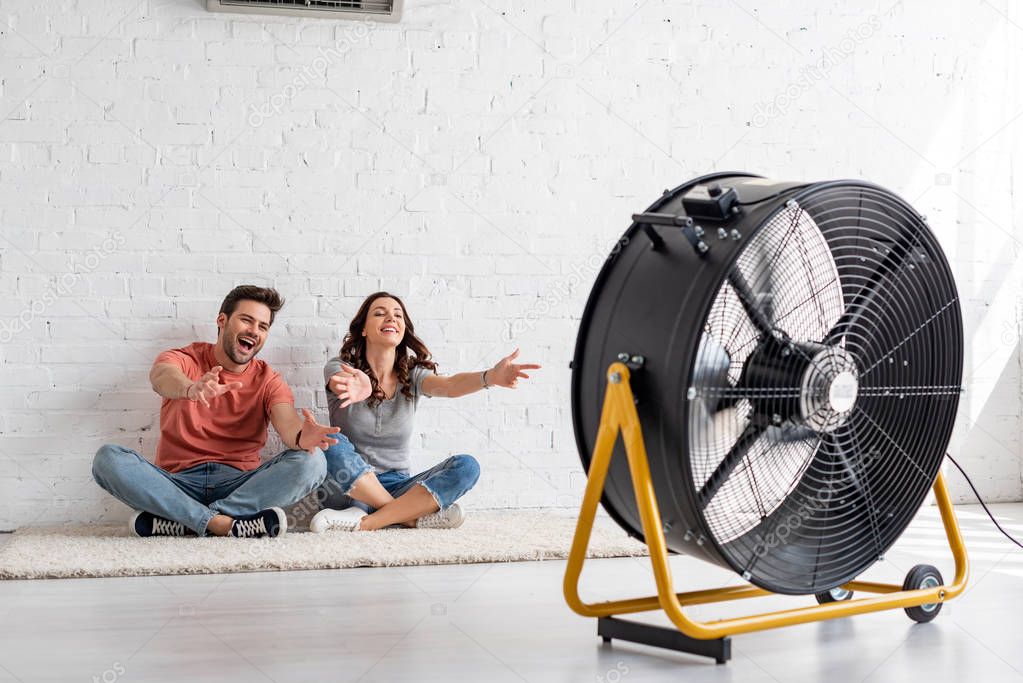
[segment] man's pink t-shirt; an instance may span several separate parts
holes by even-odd
[[[241,382],[243,386],[211,400],[209,409],[197,401],[182,399],[164,399],[160,411],[160,437],[157,448],[156,465],[170,472],[179,472],[209,461],[225,464],[244,470],[253,470],[261,464],[259,454],[266,441],[270,408],[279,403],[294,404],[294,397],[288,385],[265,361],[253,359],[241,374],[221,370],[219,378],[220,383]],[[212,343],[197,342],[185,347],[164,351],[154,362],[176,365],[189,379],[196,380],[217,364]]]

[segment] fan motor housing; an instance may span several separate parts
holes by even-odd
[[[778,424],[788,420],[814,427],[819,431],[832,431],[853,408],[858,391],[858,370],[852,355],[843,348],[812,342],[794,342],[781,340],[771,337],[761,343],[744,364],[740,385],[749,389],[753,397],[750,401],[756,420]],[[799,387],[799,392],[757,392],[760,387]]]
[[[581,460],[587,469],[598,428],[608,366],[624,353],[645,359],[634,375],[633,387],[668,548],[732,569],[754,584],[776,593],[811,594],[850,582],[883,555],[909,523],[936,477],[956,417],[962,372],[962,323],[954,280],[938,242],[921,216],[892,192],[863,181],[787,182],[735,172],[700,177],[664,193],[626,230],[597,277],[581,321],[572,366],[573,425]],[[622,442],[617,443],[601,501],[611,516],[634,537],[644,537]],[[712,195],[693,188],[728,188],[727,211],[692,199]],[[643,225],[644,214],[675,219]]]

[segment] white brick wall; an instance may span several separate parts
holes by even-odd
[[[568,367],[578,317],[595,272],[587,266],[659,192],[696,174],[733,167],[793,179],[867,178],[896,190],[932,218],[961,284],[967,323],[967,393],[954,445],[990,500],[1020,499],[1019,205],[1012,182],[1020,162],[1022,11],[1012,3],[797,3],[622,1],[406,2],[406,17],[396,26],[205,13],[200,2],[11,0],[0,5],[0,293],[0,373],[0,529],[75,519],[114,519],[124,512],[89,479],[89,462],[98,445],[111,440],[154,454],[159,399],[147,388],[146,371],[158,350],[212,337],[217,302],[234,283],[274,284],[289,298],[264,355],[294,384],[299,402],[325,411],[318,380],[322,360],[338,347],[343,325],[365,293],[382,287],[402,293],[444,371],[480,368],[517,346],[547,367],[517,393],[493,391],[456,402],[430,401],[421,414],[417,461],[424,466],[451,452],[474,452],[485,469],[472,506],[576,506],[583,482],[570,429]],[[532,330],[520,323],[547,298],[554,305]]]

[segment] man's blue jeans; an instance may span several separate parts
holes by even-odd
[[[92,471],[95,481],[106,491],[130,507],[182,523],[201,536],[205,535],[208,523],[217,513],[236,518],[256,513],[267,508],[288,506],[298,501],[321,485],[326,475],[326,464],[322,452],[317,449],[314,453],[298,450],[285,451],[253,470],[245,471],[221,463],[207,462],[180,472],[170,473],[149,462],[133,451],[118,445],[107,444],[100,448],[94,459]]]
[[[446,509],[475,485],[480,475],[480,466],[472,455],[460,454],[450,457],[434,467],[415,475],[410,475],[407,470],[391,470],[377,473],[377,478],[394,499],[400,496],[416,485],[422,485],[434,498],[441,509]],[[374,510],[369,506],[350,498],[349,492],[361,476],[374,470],[356,450],[349,440],[340,434],[335,434],[338,442],[324,451],[327,469],[327,478],[317,495],[324,507],[337,509],[356,505],[370,513]]]

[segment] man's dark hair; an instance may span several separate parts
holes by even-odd
[[[229,319],[240,301],[249,300],[264,304],[270,309],[270,324],[272,325],[276,314],[283,306],[285,301],[275,289],[249,285],[240,285],[231,290],[225,298],[220,308],[220,313],[224,313]]]

